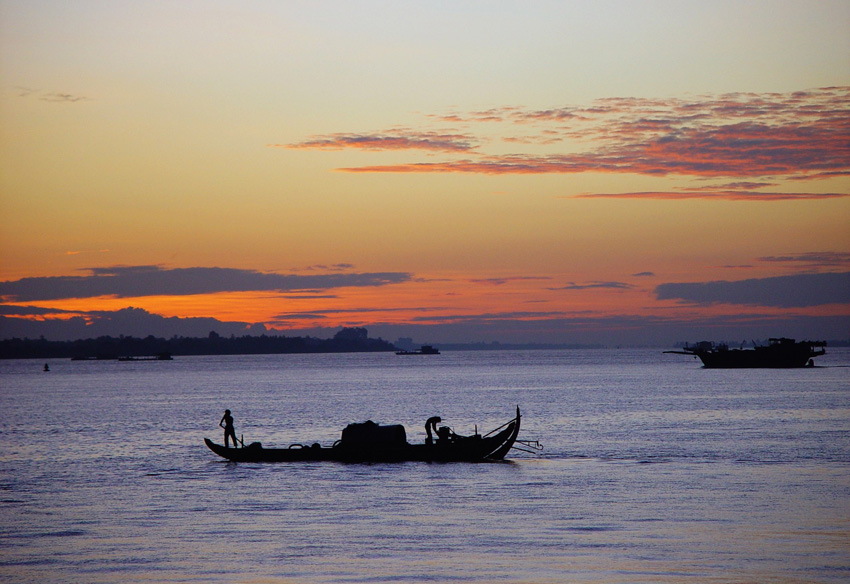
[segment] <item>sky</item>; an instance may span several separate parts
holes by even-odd
[[[850,3],[839,1],[602,1],[598,2],[206,1],[173,2],[0,0],[0,338],[44,336],[52,340],[120,333],[147,336],[274,333],[328,337],[344,326],[366,326],[371,336],[431,343],[485,342],[668,345],[680,341],[768,338],[850,339]]]

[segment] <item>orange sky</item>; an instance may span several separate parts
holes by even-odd
[[[302,334],[330,335],[337,327],[358,325],[389,338],[412,336],[421,341],[617,341],[621,325],[634,331],[628,342],[670,343],[693,333],[850,337],[850,177],[850,7],[844,2],[677,3],[663,8],[655,3],[502,3],[481,13],[465,2],[455,5],[228,2],[170,5],[84,1],[65,6],[0,1],[0,294],[4,300],[0,337],[20,334],[23,319],[39,319],[50,339],[49,319],[79,316],[105,324],[113,313],[131,306],[146,310],[133,332],[164,333],[155,317],[206,318]]]

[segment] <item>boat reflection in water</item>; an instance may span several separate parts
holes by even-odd
[[[404,425],[380,425],[370,421],[348,425],[342,432],[342,437],[329,448],[316,443],[311,445],[294,444],[286,448],[264,448],[258,441],[242,448],[229,448],[215,443],[205,437],[205,443],[213,452],[226,459],[237,462],[302,462],[307,461],[366,462],[398,462],[415,461],[438,462],[483,462],[503,460],[518,438],[521,416],[517,406],[516,417],[485,435],[461,436],[454,433],[447,427],[439,428],[437,440],[431,443],[411,444],[407,441]]]
[[[725,344],[716,344],[706,341],[699,342],[693,347],[686,346],[680,351],[665,351],[665,353],[691,355],[700,358],[706,368],[787,368],[814,367],[813,357],[825,354],[826,341],[805,341],[797,342],[793,339],[785,338],[771,338],[767,346],[756,346],[752,349],[731,349]]]

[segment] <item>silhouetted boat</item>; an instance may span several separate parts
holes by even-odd
[[[328,461],[358,463],[365,462],[400,462],[415,461],[438,462],[482,462],[503,460],[516,441],[520,427],[520,410],[517,406],[516,417],[485,435],[462,436],[450,434],[448,430],[431,443],[411,444],[407,442],[404,425],[378,425],[371,421],[349,425],[343,430],[341,438],[331,446],[293,444],[287,448],[266,448],[256,442],[242,448],[231,448],[217,444],[206,438],[205,443],[213,452],[222,457],[235,462],[289,462]]]
[[[813,357],[825,354],[826,341],[805,341],[797,342],[793,339],[785,338],[771,338],[767,346],[756,346],[752,349],[731,349],[725,344],[716,344],[706,341],[701,342],[692,347],[686,346],[680,351],[665,351],[665,353],[691,355],[700,358],[706,368],[797,368],[814,366]]]
[[[436,355],[440,354],[438,349],[430,345],[424,345],[418,350],[401,350],[396,352],[397,355]]]
[[[156,355],[148,356],[123,356],[118,358],[119,361],[159,361],[174,360],[170,353],[165,352]]]
[[[167,352],[163,352],[155,355],[143,356],[128,356],[106,355],[88,356],[80,355],[74,356],[70,359],[73,361],[100,361],[107,360],[130,361],[169,361],[174,359],[171,354]]]

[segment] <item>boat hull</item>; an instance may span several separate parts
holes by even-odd
[[[458,437],[454,440],[437,441],[432,444],[406,444],[385,448],[377,447],[347,446],[340,442],[332,447],[294,445],[288,448],[265,448],[256,443],[243,448],[228,448],[204,438],[205,443],[210,450],[221,457],[234,462],[278,463],[283,462],[329,462],[359,463],[412,462],[483,462],[503,460],[515,442],[520,428],[520,414],[517,408],[517,416],[497,432],[487,436]]]
[[[807,366],[812,355],[805,353],[798,355],[772,355],[753,350],[730,350],[722,352],[704,352],[696,353],[706,368],[801,368]]]

